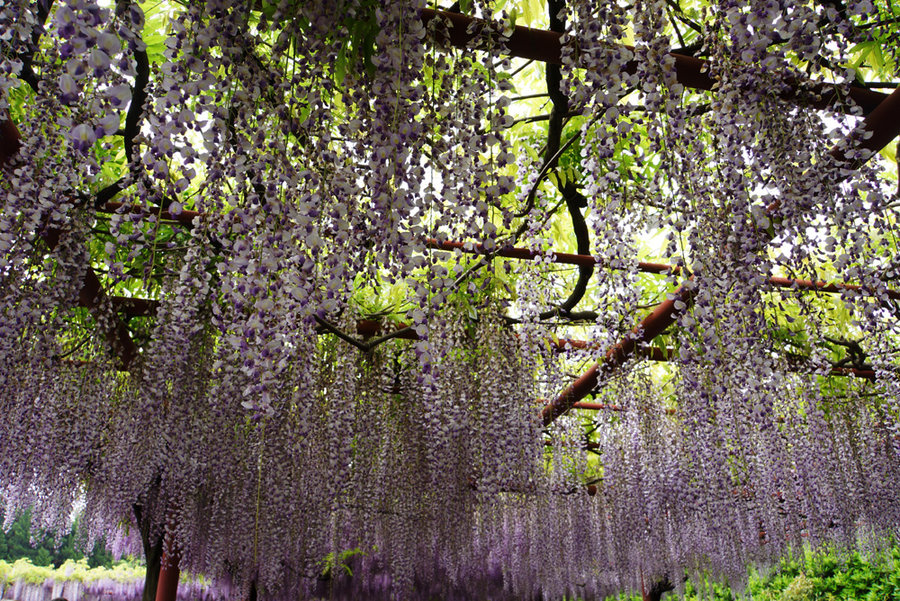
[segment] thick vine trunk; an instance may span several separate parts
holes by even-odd
[[[148,546],[145,542],[144,549],[146,564],[146,573],[142,601],[155,601],[161,567],[162,547],[161,539],[156,545]]]
[[[642,590],[642,601],[659,601],[664,593],[674,590],[674,585],[669,580],[667,576],[661,580],[656,582],[655,582],[649,590]]]
[[[140,531],[146,566],[145,582],[141,601],[155,601],[159,581],[163,548],[163,540],[161,535],[151,536],[149,520],[144,519],[141,505],[135,504],[133,509]]]

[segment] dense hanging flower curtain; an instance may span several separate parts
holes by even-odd
[[[0,489],[7,522],[28,506],[46,527],[65,523],[79,506],[91,541],[104,534],[117,551],[178,558],[180,569],[207,575],[236,597],[252,591],[262,598],[597,598],[626,589],[678,587],[688,572],[740,582],[749,564],[770,562],[803,544],[872,548],[891,540],[900,525],[900,465],[896,178],[876,154],[897,135],[897,98],[859,85],[868,67],[859,50],[869,44],[884,65],[896,61],[896,19],[871,1],[551,2],[298,1],[143,3],[82,0],[6,0],[0,4]],[[516,27],[526,14],[540,30]]]

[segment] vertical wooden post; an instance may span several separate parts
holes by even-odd
[[[155,601],[176,601],[178,584],[180,572],[179,565],[179,555],[170,547],[164,552],[162,557]]]

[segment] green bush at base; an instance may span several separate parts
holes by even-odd
[[[132,582],[144,580],[145,568],[132,561],[122,561],[110,567],[100,567],[90,568],[87,559],[73,560],[67,560],[57,567],[34,565],[28,558],[21,558],[12,563],[0,559],[0,584],[9,584],[20,581],[38,585],[43,583],[48,579],[57,582],[77,581],[86,582],[104,580],[118,582]]]
[[[762,601],[900,601],[900,545],[866,558],[858,553],[842,554],[826,551],[812,552],[807,550],[801,558],[786,558],[773,570],[765,574],[751,571],[746,590],[738,594],[721,583],[688,580],[685,584],[685,601],[739,601],[745,599]],[[617,597],[620,601],[641,601],[640,595],[624,596]],[[668,593],[663,599],[677,599],[677,593]]]
[[[803,559],[790,558],[783,560],[777,568],[766,575],[751,574],[744,596],[736,594],[723,585],[712,585],[701,592],[695,584],[689,581],[685,588],[685,600],[711,599],[717,601],[735,601],[744,597],[760,601],[900,601],[900,546],[866,559],[861,554],[840,555],[830,552],[806,553]]]

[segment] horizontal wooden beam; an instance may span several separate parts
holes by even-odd
[[[426,238],[426,245],[432,249],[452,252],[458,251],[470,254],[486,255],[525,260],[532,260],[539,257],[552,263],[594,267],[603,265],[603,261],[597,259],[591,255],[584,255],[564,253],[553,253],[534,251],[525,248],[507,247],[492,251],[487,251],[482,244],[451,241],[439,241],[433,238]],[[816,292],[839,293],[846,291],[855,291],[868,293],[864,287],[856,284],[837,283],[773,276],[766,279],[773,287],[804,290]],[[680,266],[653,262],[636,262],[637,271],[648,273],[664,273],[679,274],[681,270]],[[891,299],[900,300],[900,291],[888,290],[887,294]]]
[[[562,34],[552,31],[516,26],[508,37],[501,38],[498,33],[498,24],[460,14],[425,8],[420,10],[421,18],[426,24],[438,18],[449,24],[448,36],[442,41],[458,48],[469,49],[496,49],[513,57],[555,64],[562,64]],[[867,114],[876,108],[887,96],[882,93],[860,86],[843,87],[830,84],[813,84],[809,91],[800,91],[800,81],[793,88],[781,94],[781,99],[800,105],[822,109],[829,108],[841,111],[849,111],[849,98]],[[669,53],[674,60],[675,74],[678,82],[688,88],[699,90],[713,90],[716,80],[709,76],[709,64],[706,60],[681,54]],[[630,60],[621,68],[624,73],[632,74],[637,71],[638,61]],[[633,54],[635,47],[623,44],[618,45],[608,44],[611,51],[625,51]],[[577,46],[572,50],[577,67],[579,50]]]

